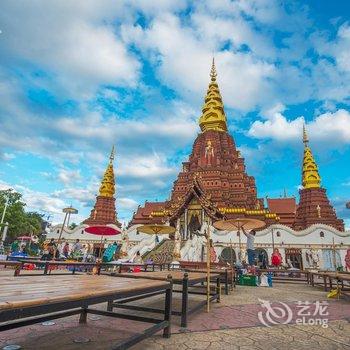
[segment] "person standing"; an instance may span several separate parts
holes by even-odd
[[[247,238],[247,242],[246,247],[248,258],[248,264],[251,266],[255,265],[255,255],[254,242],[256,233],[255,230],[251,230],[248,234],[245,230],[243,226],[242,229],[242,230],[245,235]]]
[[[55,241],[53,237],[47,245],[48,251],[48,255],[49,259],[53,259],[55,255],[55,251],[57,256],[57,243],[56,245]]]
[[[75,253],[81,250],[82,248],[82,244],[81,244],[79,239],[76,239],[76,242],[74,244],[72,249],[73,253]]]
[[[62,252],[66,259],[68,258],[70,247],[69,248],[69,243],[67,242],[65,242],[65,244],[62,250]]]

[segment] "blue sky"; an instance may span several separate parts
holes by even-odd
[[[131,1],[82,1],[4,0],[0,6],[0,188],[12,187],[24,194],[29,209],[52,215],[54,223],[63,220],[60,211],[64,206],[72,204],[79,210],[76,222],[88,216],[113,143],[117,150],[115,163],[118,217],[127,222],[136,208],[146,200],[163,200],[167,198],[182,161],[186,160],[199,129],[198,120],[208,84],[211,59],[214,52],[218,71],[218,80],[225,106],[230,131],[246,160],[248,174],[256,178],[259,196],[279,197],[286,188],[288,195],[298,196],[302,155],[301,129],[305,121],[309,133],[310,143],[319,166],[323,184],[339,215],[350,224],[350,211],[345,209],[345,202],[350,200],[350,105],[350,5],[348,1],[242,1]]]

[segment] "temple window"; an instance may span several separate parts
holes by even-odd
[[[277,231],[276,234],[277,237],[280,237],[281,235],[279,231]]]
[[[83,231],[82,229],[81,234],[84,234],[84,230]]]
[[[57,233],[59,233],[59,230],[57,230]]]
[[[324,237],[324,232],[322,231],[320,231],[320,237],[324,238],[322,237]]]

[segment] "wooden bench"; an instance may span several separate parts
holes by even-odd
[[[4,266],[5,269],[7,266],[11,267],[15,267],[19,265],[20,265],[22,264],[18,261],[14,261],[0,260],[0,265]]]
[[[340,293],[340,294],[348,298],[350,297],[350,274],[345,273],[341,272],[329,272],[328,271],[327,276],[329,283],[329,288],[332,289],[334,284],[335,284],[338,289],[339,287]]]
[[[147,263],[132,263],[124,262],[126,263],[114,262],[109,262],[107,263],[103,263],[103,268],[108,269],[112,268],[116,270],[120,273],[125,272],[129,272],[129,270],[138,267],[143,271],[148,271],[165,270],[165,268],[168,264]]]
[[[202,295],[206,295],[206,292],[195,290],[189,290],[190,287],[194,287],[201,283],[205,283],[207,279],[206,273],[195,272],[171,271],[158,271],[154,272],[124,273],[119,274],[117,273],[111,275],[124,278],[144,279],[166,281],[171,275],[172,284],[181,286],[181,290],[174,289],[173,292],[181,293],[182,297],[182,302],[181,311],[172,310],[172,315],[181,316],[181,327],[187,327],[188,319],[189,315],[206,305],[207,300],[199,302],[198,304],[191,308],[189,308],[189,294]],[[107,309],[111,310],[115,307],[117,307],[142,311],[148,311],[158,313],[163,313],[163,311],[158,309],[138,306],[128,305],[126,303],[140,299],[142,297],[137,297],[118,302],[110,303]],[[215,301],[220,302],[221,293],[220,282],[220,274],[214,274],[210,277],[216,280],[215,292],[210,294],[210,301],[217,300]]]
[[[275,281],[289,283],[309,283],[309,271],[303,270],[286,270],[269,268],[267,269],[258,269],[259,273],[272,273],[274,282]]]
[[[21,265],[20,269],[22,270],[25,264],[29,263],[41,267],[43,271],[43,275],[55,275],[55,276],[59,275],[76,274],[80,268],[86,269],[84,272],[91,270],[95,267],[97,268],[97,274],[100,274],[101,268],[109,263],[94,262],[92,263],[87,262],[67,261],[42,260],[34,260],[29,262],[25,260],[20,260],[19,262]],[[68,268],[70,267],[72,268],[71,272],[67,273],[68,272],[61,272],[52,274],[51,272],[64,267]],[[27,273],[22,276],[37,276],[37,273],[33,274],[34,273]],[[18,276],[20,275],[18,272]]]
[[[148,328],[111,348],[116,349],[126,349],[163,329],[163,337],[171,337],[172,291],[172,282],[164,280],[159,280],[120,278],[114,278],[103,276],[76,275],[74,276],[58,276],[49,279],[42,276],[29,277],[24,276],[20,279],[13,277],[7,277],[1,278],[0,300],[0,331],[12,329],[54,319],[80,314],[79,323],[87,323],[87,313],[148,323],[153,325]],[[89,308],[93,305],[105,302],[109,303],[116,300],[135,297],[141,295],[145,298],[155,293],[165,295],[164,319],[158,319],[134,315],[120,314],[110,311],[105,311]]]
[[[127,272],[131,269],[137,267],[144,271],[148,271],[165,270],[165,264],[131,263],[103,262],[95,262],[91,263],[89,262],[67,261],[43,260],[33,260],[29,261],[20,259],[22,260],[16,263],[21,263],[20,270],[21,270],[25,264],[30,263],[43,268],[43,275],[50,275],[52,271],[56,270],[56,268],[71,267],[72,269],[71,273],[74,274],[78,272],[79,268],[84,268],[86,273],[87,270],[92,270],[95,266],[97,269],[97,274],[100,274],[101,270],[117,269],[120,272]],[[36,276],[37,274],[26,273],[25,276]],[[67,272],[63,273],[54,273],[54,275],[62,275],[67,274]]]
[[[309,282],[311,286],[323,286],[324,290],[324,291],[328,291],[328,284],[327,280],[329,279],[329,273],[323,272],[310,271],[309,274]],[[318,279],[322,279],[322,283],[319,282]],[[316,277],[317,279],[314,278]]]
[[[226,296],[229,292],[229,288],[228,285],[231,284],[231,291],[236,285],[236,271],[230,266],[224,263],[211,263],[211,270],[215,273],[220,273],[222,279],[221,280],[225,285],[225,292]],[[202,271],[206,272],[207,267],[206,262],[196,261],[180,261],[180,267],[187,271]]]
[[[207,263],[202,261],[187,261],[181,260],[183,261],[179,261],[180,265],[181,268],[198,269],[205,269]],[[211,268],[213,269],[232,268],[228,264],[216,262],[211,262]]]
[[[235,271],[236,270],[224,268],[226,269],[211,269],[210,272],[212,274],[219,274],[221,282],[224,283],[225,289],[225,294],[228,295],[230,290],[229,286],[231,286],[231,290],[236,287],[236,275]],[[188,272],[198,272],[205,273],[208,271],[205,269],[193,269],[185,268],[184,270]]]
[[[21,267],[21,263],[17,261],[14,261],[0,260],[0,265],[5,267],[3,268],[5,268],[9,267],[14,268],[14,276],[15,276],[19,275]]]

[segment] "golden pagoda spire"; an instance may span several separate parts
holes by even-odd
[[[115,147],[113,144],[111,152],[109,159],[110,159],[110,163],[113,163],[114,158],[115,154]]]
[[[308,143],[309,142],[305,126],[304,124],[303,128],[303,132],[304,154],[303,160],[302,179],[302,184],[303,188],[320,188],[320,184],[321,180],[318,170],[318,168]]]
[[[227,131],[227,122],[223,104],[222,99],[216,79],[217,75],[214,58],[213,58],[211,70],[210,75],[211,81],[210,81],[206,96],[204,105],[202,109],[202,114],[199,120],[199,124],[202,131],[203,132],[210,130],[223,131]]]
[[[108,197],[113,197],[115,192],[115,182],[113,164],[113,163],[115,152],[114,144],[109,158],[109,163],[104,174],[100,187],[99,192],[99,196]]]
[[[305,146],[307,145],[309,141],[308,138],[306,130],[305,124],[303,124],[303,142]]]

